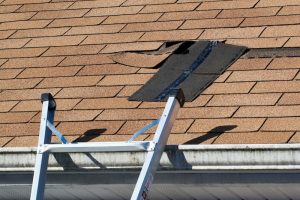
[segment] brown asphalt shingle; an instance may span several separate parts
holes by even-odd
[[[56,124],[61,132],[65,133],[72,142],[75,138],[87,139],[83,134],[93,134],[90,141],[110,141],[127,140],[135,131],[161,115],[165,102],[129,102],[126,98],[131,95],[150,79],[159,70],[140,68],[144,65],[152,65],[139,59],[127,57],[122,64],[112,58],[121,52],[128,51],[158,50],[166,40],[200,40],[205,39],[225,41],[227,43],[256,48],[300,47],[300,2],[296,0],[229,0],[225,1],[153,0],[112,0],[108,1],[98,0],[91,1],[31,0],[0,0],[0,146],[37,146],[41,110],[40,93],[51,92],[57,101]],[[271,58],[241,58],[230,67],[193,102],[186,103],[179,113],[168,142],[172,144],[277,143],[300,143],[300,131],[300,57],[275,57]],[[137,139],[146,140],[152,139],[155,127]]]
[[[1,137],[0,140],[0,147],[2,147],[8,143],[14,138],[12,137]]]
[[[0,58],[17,58],[36,57],[41,55],[48,49],[46,48],[25,48],[23,49],[4,49],[0,50]]]

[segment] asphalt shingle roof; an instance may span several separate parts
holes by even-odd
[[[37,142],[41,108],[40,95],[44,92],[51,92],[57,100],[56,125],[70,140],[74,140],[89,130],[94,130],[95,137],[90,137],[91,141],[126,140],[134,132],[161,114],[165,103],[137,102],[130,102],[126,99],[150,79],[158,69],[133,67],[116,63],[111,57],[122,51],[151,50],[158,49],[166,40],[219,40],[231,44],[242,45],[251,48],[300,47],[300,0],[231,0],[227,1],[159,0],[91,0],[87,1],[59,0],[0,0],[0,146],[8,147],[17,146],[36,146]],[[265,58],[239,59],[193,102],[187,104],[181,109],[168,143],[211,143],[215,144],[226,143],[275,143],[300,142],[300,57],[273,57]],[[142,140],[152,138],[153,128],[138,138]]]

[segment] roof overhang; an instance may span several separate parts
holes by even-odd
[[[161,160],[161,166],[155,177],[154,183],[151,189],[152,199],[270,199],[299,199],[298,191],[300,184],[300,144],[252,144],[250,145],[191,145],[167,146]],[[88,199],[128,199],[131,193],[144,159],[145,153],[141,152],[102,152],[98,153],[59,153],[50,155],[47,182],[46,197],[64,199]],[[32,173],[35,161],[36,148],[1,148],[0,153],[0,199],[28,199],[32,177]]]

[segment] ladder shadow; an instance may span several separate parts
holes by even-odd
[[[183,152],[183,151],[178,148],[178,145],[170,145],[166,151],[168,158],[171,163],[175,169],[192,169],[192,165],[188,163]],[[212,138],[218,137],[219,136],[225,132],[229,131],[237,127],[237,125],[227,125],[223,126],[220,126],[216,127],[211,130],[206,134],[196,138],[194,138],[184,143],[185,144],[183,145],[200,144]]]
[[[102,129],[92,129],[88,130],[84,133],[74,140],[73,139],[72,143],[83,142],[87,142],[92,140],[100,136],[106,131],[108,130],[104,128]]]
[[[185,144],[200,144],[208,140],[219,136],[225,132],[232,130],[238,126],[236,125],[226,125],[222,126],[219,126],[212,129],[206,134],[190,140],[184,143]]]
[[[169,160],[175,169],[192,169],[192,165],[188,163],[182,150],[179,149],[177,145],[169,145],[166,149],[166,153]],[[194,138],[184,143],[185,144],[200,144],[212,138],[218,137],[225,132],[229,131],[237,127],[236,125],[227,125],[221,126],[216,127],[211,130],[206,134],[196,138]],[[53,153],[54,158],[57,162],[64,170],[73,169],[86,170],[75,164],[69,153]],[[87,142],[92,140],[102,135],[107,129],[92,129],[87,131],[76,139],[72,141],[72,143],[77,142]],[[90,153],[84,153],[93,163],[95,165],[102,169],[107,168],[102,164]]]
[[[64,170],[71,169],[84,170],[84,169],[80,167],[74,162],[69,153],[53,153],[53,155],[56,161]],[[92,140],[102,135],[107,129],[103,128],[104,129],[92,129],[88,130],[81,135],[77,138],[70,143],[84,142],[87,142]],[[107,168],[99,162],[93,157],[91,153],[82,153],[85,154],[93,163],[94,164],[100,168]]]

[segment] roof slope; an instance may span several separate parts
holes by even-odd
[[[300,47],[300,0],[272,0],[204,1],[200,2],[191,0],[112,0],[108,1],[36,0],[0,0],[0,146],[10,147],[15,146],[36,146],[41,108],[40,93],[51,92],[57,100],[56,123],[59,129],[72,140],[93,141],[125,140],[140,127],[161,114],[164,103],[130,102],[126,99],[152,77],[157,70],[126,66],[114,62],[111,56],[120,51],[133,50],[151,50],[159,48],[165,40],[224,40],[228,43],[248,46],[249,48]],[[169,143],[215,143],[283,143],[300,141],[300,57],[281,57],[279,58],[266,58],[240,59],[222,75],[200,96],[193,103],[187,103],[180,111],[177,121],[170,137]],[[139,137],[145,139],[152,137],[153,129]]]

